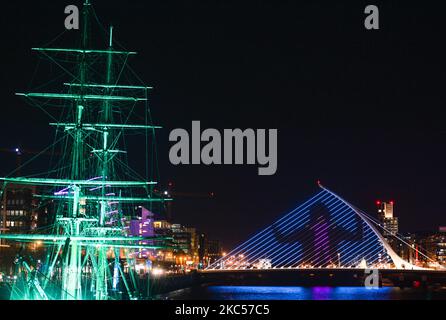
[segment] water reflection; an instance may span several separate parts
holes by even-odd
[[[391,288],[373,288],[351,287],[314,287],[310,288],[306,287],[270,287],[242,286],[238,287],[226,286],[215,286],[206,288],[212,296],[221,297],[224,299],[232,298],[242,300],[330,300],[374,300],[381,299],[386,300],[390,298]]]
[[[355,287],[279,287],[245,286],[204,286],[202,287],[192,288],[180,290],[164,295],[157,297],[161,299],[188,300],[190,299],[205,300],[407,300],[446,299],[446,291],[440,291],[405,289],[390,287],[377,288]]]

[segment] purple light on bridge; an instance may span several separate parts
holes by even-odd
[[[326,222],[325,219],[316,224],[315,227],[317,227],[315,231],[315,241],[314,239],[315,252],[318,252],[318,256],[322,258],[323,259],[319,262],[323,265],[322,266],[326,267],[329,261],[329,255],[328,255],[330,247],[328,231],[328,227],[327,220]]]

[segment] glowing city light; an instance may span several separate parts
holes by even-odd
[[[156,276],[160,276],[164,274],[166,272],[163,269],[159,268],[153,268],[151,274],[152,272],[152,275]]]

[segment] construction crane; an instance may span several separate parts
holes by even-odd
[[[179,198],[203,198],[210,199],[215,197],[215,193],[213,192],[183,192],[175,191],[173,190],[174,186],[174,182],[169,182],[168,185],[167,189],[163,191],[157,190],[159,189],[154,189],[154,193],[158,195],[159,196],[178,199]],[[172,217],[172,201],[170,201],[166,203],[166,217],[168,221],[171,221]]]
[[[162,191],[158,189],[154,189],[154,192],[165,197],[180,198],[184,197],[189,198],[211,198],[215,197],[215,193],[213,192],[183,192],[175,191],[173,190],[174,186],[173,182],[169,182],[168,185],[167,189],[164,191]]]
[[[19,177],[21,175],[22,157],[24,155],[38,155],[38,154],[50,156],[59,156],[62,154],[58,152],[40,151],[32,150],[28,149],[24,149],[19,147],[14,147],[16,148],[0,148],[0,152],[13,154],[16,155],[16,172]]]
[[[22,165],[22,153],[19,147],[11,149],[12,148],[0,148],[0,152],[16,154],[16,167],[18,172],[17,172],[20,176],[20,169]]]
[[[39,154],[46,155],[55,155],[59,156],[62,154],[58,152],[42,151],[35,150],[20,148],[21,147],[16,147],[14,148],[0,148],[0,152],[2,152],[16,154],[17,156],[21,156],[25,154],[35,155]]]

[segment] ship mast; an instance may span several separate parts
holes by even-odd
[[[72,240],[71,236],[78,237],[81,231],[83,221],[78,218],[80,203],[81,190],[80,186],[73,184],[71,188],[73,192],[73,205],[69,216],[65,221],[64,230],[70,237],[68,241],[72,244],[65,247],[66,254],[64,254],[62,281],[62,299],[66,300],[73,299],[77,300],[82,298],[81,283],[81,273],[82,269],[81,254],[81,247],[79,247],[77,240]],[[84,93],[84,89],[83,85],[87,82],[87,58],[84,52],[79,55],[80,99],[75,101],[76,107],[75,121],[76,125],[73,129],[74,140],[72,154],[72,166],[71,179],[76,180],[85,179],[83,167],[84,163],[83,159],[84,151],[83,132],[82,128],[85,104],[83,97]],[[82,50],[88,49],[89,14],[90,8],[89,0],[85,0],[82,13],[83,20],[82,39]]]
[[[152,131],[161,127],[145,124],[114,123],[114,103],[136,103],[147,100],[147,86],[118,85],[119,77],[114,76],[113,70],[116,55],[127,58],[137,52],[115,50],[113,46],[113,28],[110,27],[108,48],[104,50],[90,49],[90,26],[91,4],[89,0],[85,0],[82,12],[81,48],[32,48],[48,57],[53,54],[68,54],[76,56],[79,68],[77,76],[73,77],[73,81],[65,84],[69,89],[69,93],[30,92],[16,94],[31,100],[46,99],[70,102],[74,112],[71,121],[54,123],[49,124],[65,131],[72,140],[71,155],[71,166],[69,177],[55,178],[0,178],[8,183],[49,186],[62,189],[52,194],[34,195],[39,198],[49,199],[60,203],[61,209],[67,204],[66,213],[56,218],[57,234],[0,234],[0,238],[21,241],[40,240],[56,248],[50,262],[48,274],[45,278],[45,283],[38,292],[45,290],[48,279],[53,277],[57,260],[62,259],[62,273],[60,294],[54,293],[31,297],[36,298],[50,297],[62,299],[78,299],[91,298],[99,300],[108,299],[110,294],[110,258],[107,251],[112,247],[114,254],[114,280],[120,275],[131,298],[132,294],[119,261],[120,248],[144,248],[155,249],[166,248],[163,237],[150,238],[149,245],[142,245],[141,241],[149,238],[127,236],[120,219],[114,218],[116,212],[121,213],[122,204],[136,204],[171,201],[171,199],[153,198],[147,190],[157,182],[144,181],[117,180],[113,163],[116,156],[126,152],[115,147],[123,130],[139,130]],[[89,69],[95,60],[91,57],[105,59],[104,83],[93,83],[89,77]],[[122,191],[143,187],[147,197],[123,196]],[[83,273],[87,265],[91,268],[91,274],[86,283]],[[91,154],[96,160],[96,168],[92,168],[93,162],[85,154]],[[135,90],[145,94],[130,95],[125,92]],[[119,89],[119,95],[115,94]]]
[[[103,102],[102,119],[102,124],[106,125],[102,128],[102,135],[103,147],[99,156],[100,168],[103,183],[102,190],[102,197],[106,198],[106,180],[110,173],[109,142],[112,138],[108,129],[107,124],[111,124],[113,121],[112,106],[111,101],[107,100]],[[96,296],[98,300],[102,300],[107,299],[107,280],[106,282],[108,268],[107,267],[108,263],[106,249],[104,247],[99,248],[98,257],[98,269],[96,275],[96,281],[97,285],[96,290]],[[111,53],[107,54],[106,68],[106,86],[105,91],[108,95],[112,94],[112,72],[113,54]],[[99,227],[104,229],[107,210],[108,211],[112,211],[107,201],[103,200],[100,203]],[[109,51],[112,52],[113,50],[112,46],[113,42],[113,28],[110,27]],[[101,230],[101,234],[105,233],[103,229],[98,229]]]

